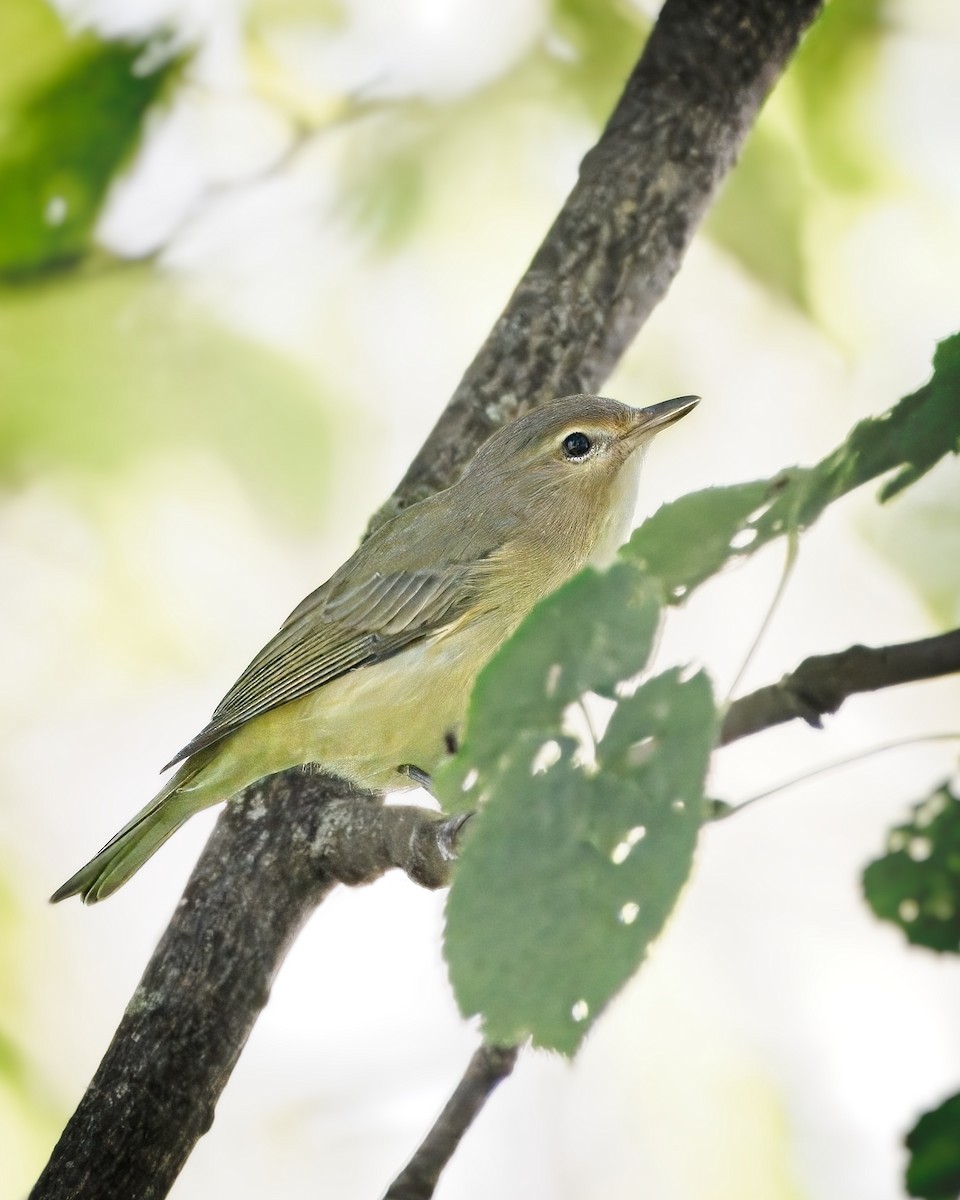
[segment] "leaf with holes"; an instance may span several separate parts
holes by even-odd
[[[898,925],[911,943],[942,952],[960,952],[960,800],[946,783],[913,808],[911,820],[889,832],[887,853],[867,866],[863,874],[864,893],[868,903],[878,917]]]
[[[467,761],[478,766],[494,763],[503,744],[510,742],[518,729],[547,730],[558,729],[563,711],[588,691],[612,698],[617,682],[637,675],[647,663],[661,614],[657,587],[631,562],[619,562],[603,573],[588,568],[538,605],[536,611],[523,622],[511,640],[509,652],[498,654],[481,674],[474,689],[465,739],[470,753],[459,757],[464,775]]]
[[[674,906],[689,872],[704,811],[704,781],[717,720],[709,681],[702,672],[688,678],[674,669],[645,682],[631,697],[621,700],[596,751],[596,764],[586,762],[575,738],[554,735],[552,764],[539,769],[547,733],[515,729],[510,740],[498,739],[499,757],[478,767],[474,789],[483,799],[454,876],[446,911],[445,950],[455,992],[463,1014],[481,1013],[486,1039],[495,1043],[515,1043],[531,1036],[535,1044],[571,1055],[609,1001],[638,968]],[[518,673],[524,670],[520,654],[510,656]]]
[[[960,1094],[955,1094],[947,1099],[937,1108],[923,1115],[905,1139],[910,1155],[906,1176],[908,1195],[926,1200],[954,1200],[960,1193]]]
[[[662,507],[636,531],[621,554],[661,580],[665,601],[676,603],[734,558],[749,555],[779,536],[803,530],[813,524],[832,502],[866,482],[896,472],[881,489],[880,500],[885,501],[922,476],[947,454],[960,452],[960,335],[954,335],[937,346],[932,379],[885,414],[859,422],[842,445],[812,468],[789,468],[771,479],[692,493]]]
[[[689,494],[661,507],[634,533],[622,556],[662,582],[666,599],[671,602],[680,601],[691,591],[717,572],[733,557],[749,552],[757,535],[750,522],[769,504],[770,484],[767,480],[738,485],[710,488]]]
[[[90,247],[93,228],[113,179],[129,160],[139,142],[147,115],[184,68],[185,56],[172,54],[156,39],[144,42],[104,42],[87,35],[69,47],[57,71],[15,106],[0,158],[0,276],[19,278],[75,263]]]

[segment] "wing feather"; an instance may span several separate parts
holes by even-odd
[[[359,582],[338,587],[336,576],[298,605],[277,634],[254,659],[218,705],[209,724],[166,766],[172,765],[223,738],[254,717],[304,695],[357,668],[385,660],[459,617],[475,601],[479,564],[459,562],[436,569],[403,570],[389,573],[374,572]]]

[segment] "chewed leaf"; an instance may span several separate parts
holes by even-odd
[[[769,481],[757,481],[738,485],[710,488],[689,494],[661,507],[633,534],[622,556],[663,582],[666,599],[679,600],[723,567],[728,560],[751,550],[757,534],[749,522],[768,505],[770,490]]]
[[[906,1146],[910,1153],[906,1177],[908,1195],[926,1200],[954,1200],[960,1193],[960,1093],[947,1098],[938,1108],[924,1114],[906,1137]]]
[[[689,873],[704,808],[704,777],[715,730],[715,710],[708,679],[701,673],[686,681],[677,670],[650,679],[619,705],[605,737],[598,744],[596,769],[585,770],[570,740],[558,743],[546,770],[533,771],[542,739],[519,732],[494,767],[480,771],[479,785],[486,796],[457,867],[447,906],[445,947],[453,985],[463,1013],[481,1013],[487,1039],[508,1044],[530,1036],[536,1044],[572,1054],[607,1003],[639,967],[652,940],[659,934]]]
[[[482,673],[474,689],[465,739],[468,760],[477,766],[495,760],[503,745],[515,737],[518,729],[543,730],[558,728],[563,710],[588,691],[611,697],[616,684],[639,673],[647,662],[661,615],[656,588],[632,563],[619,562],[603,573],[587,569],[539,605]]]
[[[892,830],[888,836],[888,852],[870,864],[863,873],[864,896],[876,915],[899,926],[911,943],[942,952],[960,953],[960,800],[946,783],[913,808],[910,821]]]

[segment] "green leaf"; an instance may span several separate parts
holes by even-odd
[[[686,681],[675,671],[647,681],[627,700],[622,684],[642,672],[657,625],[659,601],[678,602],[733,558],[747,555],[776,537],[795,534],[811,525],[830,503],[866,481],[896,472],[881,494],[885,500],[960,445],[960,335],[938,347],[933,379],[887,414],[858,424],[843,445],[812,468],[792,468],[769,480],[694,493],[664,507],[636,532],[616,565],[605,575],[587,571],[540,605],[482,673],[473,694],[463,749],[436,780],[439,795],[453,810],[475,800],[480,809],[454,878],[447,909],[446,952],[455,992],[464,1013],[482,1013],[487,1038],[509,1043],[531,1036],[536,1043],[572,1053],[609,999],[637,967],[668,914],[689,871],[697,830],[704,816],[703,782],[716,721],[708,681],[702,674]],[[578,740],[569,710],[589,692],[613,702],[616,708],[593,756]]]
[[[88,35],[80,40],[56,73],[16,104],[0,152],[0,276],[13,279],[72,264],[89,249],[93,228],[113,177],[130,158],[139,141],[145,117],[183,67],[185,57],[157,54],[157,39],[132,43],[102,42]]]
[[[824,319],[822,294],[836,279],[837,255],[844,234],[883,188],[892,186],[896,172],[886,164],[884,149],[876,137],[875,92],[871,84],[879,77],[887,17],[883,0],[847,0],[826,5],[804,38],[785,78],[778,84],[745,143],[739,162],[726,180],[705,225],[706,234],[734,256],[753,277],[804,311]]]
[[[863,874],[864,893],[868,903],[878,917],[898,925],[911,943],[942,952],[960,953],[960,800],[946,783],[913,808],[911,820],[889,832],[887,853],[867,866]]]
[[[948,1098],[937,1108],[923,1115],[905,1139],[910,1155],[906,1176],[906,1184],[909,1195],[927,1200],[955,1200],[960,1193],[960,1092]]]
[[[676,669],[644,682],[633,695],[620,699],[596,750],[560,727],[563,711],[587,692],[615,696],[617,681],[633,677],[647,660],[656,627],[656,596],[633,565],[619,562],[606,576],[584,573],[535,610],[482,674],[473,695],[464,748],[436,778],[438,793],[451,809],[476,796],[480,807],[456,870],[447,905],[445,947],[455,993],[464,1014],[482,1013],[486,1038],[506,1044],[532,1037],[536,1044],[572,1054],[607,1003],[639,966],[671,910],[688,875],[704,808],[704,778],[715,731],[715,710],[708,679],[702,672],[687,679]]]
[[[960,452],[960,333],[940,343],[934,355],[934,372],[931,380],[880,417],[865,419],[856,425],[844,443],[814,467],[786,469],[772,479],[693,493],[662,507],[635,532],[622,555],[663,581],[665,598],[676,603],[733,559],[751,554],[777,537],[802,531],[812,525],[832,502],[864,483],[895,472],[880,491],[880,500],[884,502],[924,475],[947,454]]]
[[[62,21],[46,0],[4,0],[0,7],[0,44],[3,48],[3,69],[0,73],[0,130],[6,123],[6,116],[12,103],[40,81],[50,77],[64,61],[71,45]]]
[[[623,553],[625,558],[662,582],[666,597],[677,602],[722,568],[727,561],[750,548],[757,535],[751,523],[769,504],[770,485],[766,480],[743,484],[710,488],[689,494],[661,507],[634,533]],[[744,540],[738,549],[738,539]]]
[[[660,606],[655,588],[632,563],[617,563],[605,574],[587,569],[545,600],[513,636],[511,655],[496,655],[475,683],[466,737],[472,765],[491,766],[519,729],[548,732],[558,728],[564,709],[589,691],[612,699],[616,684],[639,673],[645,666],[660,618]]]

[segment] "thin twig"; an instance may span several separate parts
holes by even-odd
[[[512,1071],[519,1053],[519,1046],[493,1046],[483,1043],[474,1054],[460,1082],[435,1123],[411,1159],[387,1190],[383,1200],[428,1200],[432,1197],[441,1173],[472,1123],[494,1090]]]

